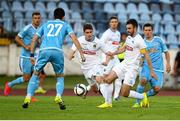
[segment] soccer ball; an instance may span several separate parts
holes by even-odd
[[[87,93],[87,89],[85,85],[83,84],[76,84],[74,88],[74,93],[78,96],[82,96],[86,94]]]

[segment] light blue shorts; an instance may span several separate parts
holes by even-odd
[[[42,50],[40,51],[38,56],[37,59],[34,69],[34,70],[38,72],[42,71],[42,70],[47,63],[49,62],[51,63],[56,74],[63,74],[64,72],[64,56],[63,51],[58,50],[54,49],[50,49],[46,50]]]
[[[20,69],[23,73],[24,74],[32,74],[33,70],[33,66],[30,61],[30,58],[25,58],[21,57],[20,60],[19,64],[20,68]]]
[[[156,80],[150,76],[150,72],[148,67],[147,66],[143,66],[142,69],[141,74],[139,75],[141,75],[140,79],[146,78],[144,79],[148,80],[146,81],[149,82],[152,87],[158,86],[158,87],[162,88],[163,84],[164,77],[164,73],[163,72],[155,71],[154,71],[156,75],[158,78],[158,80]]]

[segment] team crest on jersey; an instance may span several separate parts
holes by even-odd
[[[98,45],[94,44],[93,47],[96,48],[96,46]]]

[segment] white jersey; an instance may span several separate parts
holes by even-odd
[[[141,37],[142,36],[138,34],[134,37],[128,36],[126,39],[125,46],[126,44],[126,49],[124,59],[125,63],[129,65],[131,64],[139,66],[140,62],[141,55],[140,50],[147,47],[146,46],[144,39]]]
[[[101,41],[96,37],[95,37],[93,41],[89,41],[85,40],[85,36],[82,36],[78,38],[80,44],[82,48],[82,50],[86,59],[86,61],[84,62],[80,62],[82,63],[81,66],[82,69],[89,69],[93,67],[95,65],[101,64],[100,57],[98,54],[98,51],[101,50],[104,52],[106,52],[105,48],[104,47],[104,43]],[[76,45],[75,47],[74,43],[71,49],[75,51],[77,50]],[[79,56],[79,60],[81,60],[80,55]]]
[[[108,48],[108,51],[113,52],[117,50],[119,46],[120,40],[120,36],[121,36],[119,31],[115,31],[115,32],[110,29],[107,29],[103,34],[101,38],[101,42],[102,40],[105,44],[107,50]]]

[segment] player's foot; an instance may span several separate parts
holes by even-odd
[[[140,104],[141,107],[149,107],[149,102],[147,96],[147,94],[145,93],[143,93],[144,97],[141,101]]]
[[[56,96],[55,99],[55,103],[57,103],[58,104],[60,109],[63,110],[67,109],[66,108],[66,107],[61,97],[62,96]]]
[[[140,108],[141,107],[139,103],[135,103],[132,107],[133,108]]]
[[[8,96],[11,90],[11,88],[8,84],[8,82],[5,83],[4,94],[6,96]]]
[[[33,97],[31,99],[32,102],[37,102],[39,100],[37,98]]]
[[[86,97],[89,91],[86,91],[84,95],[81,96],[83,97],[81,98],[86,99]]]
[[[41,87],[39,87],[35,92],[35,93],[44,94],[48,91],[45,90]]]
[[[30,97],[26,97],[22,106],[24,108],[28,108],[29,103],[30,105],[31,98]]]
[[[120,99],[119,95],[118,97],[117,97],[112,100],[116,101],[119,101]]]
[[[104,104],[102,104],[96,107],[101,108],[103,108],[101,109],[106,108],[112,108],[112,104],[102,103]]]

